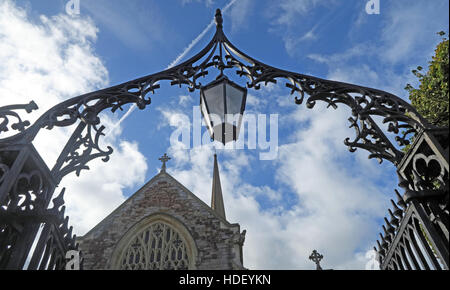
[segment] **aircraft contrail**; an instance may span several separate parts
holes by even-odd
[[[184,50],[167,68],[168,69],[176,65],[180,62],[182,58],[186,56],[190,51],[204,36],[214,25],[215,24],[215,20],[213,17],[213,19],[208,25]],[[223,14],[224,13],[238,0],[231,0],[222,10]]]
[[[201,33],[185,48],[181,54],[179,54],[177,58],[168,65],[167,69],[171,68],[177,65],[192,49],[206,34],[214,25],[215,23],[215,18],[214,18]],[[111,127],[111,132],[113,132],[137,107],[136,104],[133,104],[117,123],[113,125],[112,129]],[[232,0],[222,9],[222,13],[224,13],[238,0]]]

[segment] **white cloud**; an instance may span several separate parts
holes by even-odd
[[[216,3],[215,2],[214,0],[181,0],[182,5],[184,5],[189,4],[193,2],[202,3],[204,2],[207,7],[211,7],[211,6]]]
[[[431,57],[435,46],[439,40],[435,33],[441,30],[448,30],[448,1],[435,1],[434,5],[429,5],[429,1],[405,1],[401,0],[386,4],[380,17],[382,25],[379,33],[375,33],[365,40],[356,39],[352,42],[359,41],[354,45],[344,50],[330,55],[309,54],[308,58],[327,65],[329,70],[327,77],[336,80],[353,83],[385,90],[404,98],[406,93],[404,89],[407,83],[412,83],[416,81],[410,71],[418,65],[425,66]],[[353,25],[352,30],[363,29],[358,22]]]
[[[343,269],[364,269],[368,259],[363,258],[374,242],[379,227],[375,219],[384,215],[388,199],[376,183],[372,166],[377,166],[375,161],[367,161],[367,153],[357,151],[356,155],[348,152],[342,141],[348,136],[352,137],[354,132],[345,125],[350,112],[344,109],[337,110],[325,109],[324,105],[317,104],[315,110],[307,110],[303,107],[296,107],[288,117],[290,123],[284,125],[294,128],[289,136],[293,141],[280,147],[280,154],[274,169],[275,187],[264,185],[257,186],[249,182],[245,173],[252,168],[264,166],[263,162],[258,161],[254,152],[241,150],[229,151],[218,150],[220,171],[227,217],[230,222],[238,222],[247,233],[244,249],[244,264],[251,269],[314,269],[314,264],[307,259],[314,248],[326,255],[322,265],[326,268]],[[205,146],[191,150],[183,150],[176,146],[168,149],[175,162],[167,169],[170,173],[206,203],[210,203],[212,182],[213,152],[212,146]],[[172,115],[167,113],[165,117],[169,122]],[[367,168],[368,162],[370,170],[362,171],[362,167]],[[286,204],[286,199],[294,202]],[[354,168],[347,165],[354,164]]]
[[[373,46],[363,43],[361,43],[349,48],[343,52],[337,53],[330,55],[310,54],[307,57],[318,62],[336,66],[338,65],[362,56],[371,56],[376,53]]]
[[[314,27],[300,36],[294,35],[296,36],[292,36],[290,35],[284,36],[284,42],[285,48],[287,52],[290,56],[294,56],[297,52],[298,45],[303,42],[316,40],[318,37],[315,32],[317,26],[314,26]]]
[[[146,159],[139,151],[138,144],[125,141],[116,141],[115,152],[111,155],[111,159],[107,163],[99,162],[93,162],[89,164],[91,170],[83,172],[80,177],[72,174],[66,177],[63,181],[60,187],[66,187],[66,196],[67,212],[70,218],[71,223],[78,234],[84,234],[104,218],[122,203],[125,199],[123,193],[124,187],[131,187],[138,184],[142,185],[145,181],[145,173],[147,169]],[[126,163],[126,169],[123,167]]]
[[[73,18],[64,14],[51,17],[42,16],[35,22],[31,21],[25,10],[19,8],[12,0],[0,1],[0,106],[24,103],[34,100],[40,108],[37,112],[25,117],[32,122],[51,107],[69,98],[104,87],[108,84],[108,72],[101,60],[95,53],[93,45],[97,37],[98,30],[93,22],[88,18],[79,17]],[[88,163],[92,170],[82,172],[80,179],[73,174],[65,178],[55,194],[65,185],[67,188],[65,198],[67,208],[66,212],[70,217],[70,222],[76,234],[83,234],[103,218],[124,200],[121,190],[139,183],[143,183],[147,166],[145,160],[136,143],[119,139],[120,127],[101,142],[116,148],[108,164],[98,160]],[[47,164],[51,167],[68,138],[72,128],[56,128],[50,131],[43,129],[33,143]],[[109,127],[118,120],[105,114],[101,123]],[[123,164],[127,164],[127,170],[123,170]]]
[[[376,87],[381,83],[378,73],[371,69],[368,65],[363,64],[357,66],[349,67],[345,66],[341,67],[338,66],[331,70],[327,76],[327,78],[337,81],[352,83],[356,83],[360,85],[367,85],[372,87]]]
[[[26,13],[22,10],[15,8],[11,1],[4,1],[1,6],[0,33],[1,41],[0,46],[1,70],[0,75],[1,89],[5,91],[0,98],[2,104],[9,104],[12,97],[4,97],[19,91],[20,95],[14,96],[15,101],[25,102],[37,95],[47,95],[38,104],[42,110],[48,109],[58,98],[83,93],[85,89],[106,85],[108,78],[107,71],[99,59],[93,52],[89,42],[95,41],[97,30],[89,19],[80,19],[71,22],[68,16],[62,15],[49,18],[42,16],[40,25],[35,25],[28,21]]]
[[[235,3],[232,7],[230,12],[232,27],[232,31],[241,31],[246,28],[246,23],[245,23],[248,18],[248,15],[252,7],[253,1],[251,0],[240,0]]]
[[[189,104],[193,102],[193,99],[191,95],[183,95],[179,96],[179,105],[184,105]]]
[[[279,0],[271,3],[270,7],[265,12],[272,21],[269,31],[281,36],[287,53],[292,57],[304,54],[304,45],[322,38],[324,28],[329,26],[333,21],[342,11],[336,11],[336,9],[329,9],[339,3],[333,0]],[[314,11],[320,8],[321,9],[319,14]]]
[[[148,50],[154,46],[151,42],[166,43],[171,40],[166,37],[168,31],[168,27],[162,14],[158,9],[158,5],[154,4],[147,0],[145,6],[136,1],[130,1],[127,5],[123,5],[121,1],[116,1],[99,0],[95,1],[81,1],[81,15],[87,11],[93,16],[95,20],[102,24],[109,30],[125,45],[129,48],[135,50],[143,49]],[[146,8],[151,6],[151,10]],[[172,30],[170,33],[174,33]]]
[[[355,156],[348,153],[342,142],[347,136],[353,136],[353,131],[346,128],[349,112],[343,110],[333,111],[318,104],[313,111],[298,106],[285,120],[291,132],[285,138],[293,141],[281,146],[274,174],[276,181],[273,188],[266,185],[258,186],[248,182],[245,174],[256,166],[262,166],[252,152],[239,150],[231,152],[226,150],[219,153],[221,177],[228,220],[239,223],[248,231],[244,249],[244,264],[251,269],[314,269],[314,264],[306,259],[315,248],[324,255],[323,266],[327,268],[364,268],[365,261],[361,258],[374,242],[379,228],[374,219],[385,214],[387,199],[376,185],[372,175],[374,171],[362,171],[361,168],[376,162],[366,160],[367,153],[358,151]],[[9,17],[0,17],[0,57],[0,104],[11,104],[10,99],[1,99],[5,94],[14,96],[14,101],[29,102],[31,94],[40,105],[49,107],[65,98],[106,85],[107,71],[92,51],[91,43],[95,40],[96,30],[92,22],[83,18],[73,19],[63,16],[58,16],[73,25],[76,34],[64,30],[55,18],[47,19],[54,29],[47,29],[43,23],[35,24],[30,23],[23,11],[18,11],[10,1],[6,1],[0,8]],[[69,176],[64,182],[67,187],[66,199],[72,223],[80,234],[94,225],[125,199],[120,191],[125,187],[144,182],[146,163],[136,143],[119,140],[114,133],[107,141],[115,145],[116,151],[108,163],[92,162],[90,172],[83,172],[80,178]],[[210,203],[213,151],[211,146],[188,151],[176,146],[170,148],[168,152],[175,162],[167,170],[205,202]],[[296,6],[297,13],[304,13],[309,9],[306,5],[314,5],[320,1],[282,1]],[[267,104],[249,94],[249,104],[256,110]],[[72,63],[79,58],[87,58],[83,66],[66,67],[57,64]],[[22,34],[32,39],[31,43],[13,35],[14,29],[22,29]],[[53,137],[52,142],[62,144],[66,135],[63,131]],[[44,155],[49,156],[55,151],[48,148],[44,137],[41,141]],[[35,58],[29,45],[37,46],[44,55],[39,58]],[[334,72],[335,78],[345,78],[350,73],[343,70]],[[285,204],[286,197],[294,195],[292,204]],[[271,205],[264,207],[260,204],[260,198]],[[105,117],[106,124],[113,123],[114,119]],[[174,115],[167,112],[163,117],[168,118]],[[367,68],[363,73],[371,74],[371,69]],[[65,43],[72,43],[72,48],[65,47]],[[286,10],[285,18],[289,18],[290,12]],[[127,171],[123,171],[123,164],[127,164]],[[376,81],[376,72],[370,76]],[[79,77],[76,84],[70,81]],[[23,87],[24,79],[29,86]],[[290,98],[290,106],[295,107]]]
[[[403,1],[395,1],[391,3],[389,9],[386,9],[387,17],[385,25],[382,34],[383,47],[380,50],[380,59],[388,61],[392,63],[404,62],[418,55],[422,57],[424,51],[430,58],[436,39],[436,33],[442,30],[448,30],[449,14],[448,15],[449,4],[447,0],[434,1],[432,6],[429,1],[424,0],[410,2],[412,1],[401,0]]]
[[[314,29],[311,29],[300,38],[299,41],[312,40],[317,38],[317,37],[314,33]]]
[[[246,112],[255,113],[259,113],[260,110],[266,106],[267,106],[268,101],[267,98],[263,98],[258,96],[256,96],[249,92],[247,95],[246,104]]]
[[[306,15],[310,10],[314,8],[320,4],[324,4],[330,2],[329,0],[282,0],[277,2],[278,10],[282,10],[278,14],[276,21],[278,24],[287,25],[291,25],[295,22],[294,20],[299,16]]]

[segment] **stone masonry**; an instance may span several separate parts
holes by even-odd
[[[231,224],[221,217],[207,205],[165,171],[162,171],[151,180],[90,231],[85,236],[78,238],[84,261],[83,269],[112,269],[111,260],[116,245],[124,234],[137,223],[148,216],[155,214],[163,214],[171,216],[181,222],[186,228],[195,242],[197,255],[195,268],[201,270],[228,269],[243,269],[242,249],[245,236],[245,231],[241,233],[239,224]]]

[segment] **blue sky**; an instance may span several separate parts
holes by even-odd
[[[279,114],[279,150],[277,158],[269,161],[259,160],[259,154],[265,150],[218,150],[227,217],[230,222],[238,222],[247,232],[243,264],[251,269],[314,269],[313,264],[307,258],[314,248],[324,254],[323,267],[341,269],[364,269],[368,260],[365,256],[375,243],[397,182],[394,167],[386,162],[380,165],[374,160],[367,160],[368,153],[359,150],[351,155],[343,143],[344,138],[355,136],[347,121],[350,114],[347,108],[328,109],[319,104],[312,110],[295,104],[283,82],[258,91],[250,90],[247,113]],[[14,1],[0,0],[0,105],[36,101],[41,109],[31,120],[62,100],[163,70],[205,29],[212,19],[216,8],[224,8],[230,1],[208,0],[136,0],[132,1],[106,0],[81,0],[80,16],[70,16],[65,13],[66,0]],[[368,15],[365,10],[366,1],[310,0],[237,0],[224,14],[224,31],[233,44],[252,57],[273,66],[306,74],[385,90],[407,99],[404,88],[407,83],[418,85],[410,71],[419,65],[426,67],[439,40],[438,31],[448,31],[448,1],[434,0],[394,1],[380,0],[380,15]],[[71,220],[78,234],[83,234],[157,173],[160,167],[159,156],[166,152],[173,158],[168,164],[168,171],[209,205],[214,150],[209,146],[185,150],[171,145],[169,139],[181,115],[192,119],[192,107],[199,104],[199,95],[163,83],[161,88],[152,98],[152,105],[143,111],[134,111],[105,141],[116,149],[109,164],[93,161],[90,172],[84,172],[80,178],[68,176],[61,186],[68,186],[66,201]],[[66,129],[44,134],[34,143],[50,165],[68,134]],[[214,34],[214,26],[193,48],[183,60],[199,52]],[[117,123],[123,113],[105,114],[103,121],[108,128]]]

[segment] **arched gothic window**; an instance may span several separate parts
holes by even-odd
[[[193,246],[193,241],[185,227],[174,219],[167,216],[154,216],[139,223],[130,230],[119,243],[118,247],[114,256],[113,268],[123,270],[182,270],[193,269],[195,254],[195,246]]]

